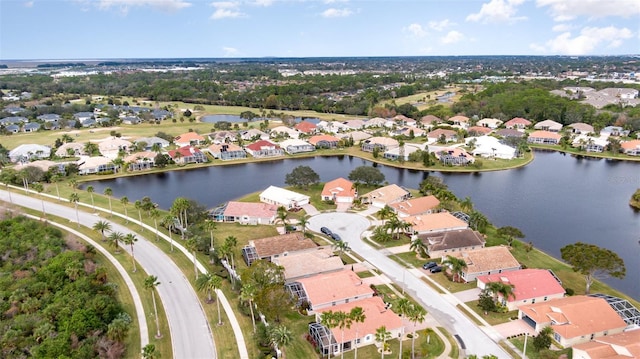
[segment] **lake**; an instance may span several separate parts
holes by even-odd
[[[476,208],[482,212],[497,226],[513,226],[522,230],[526,236],[525,241],[532,241],[534,246],[556,257],[560,256],[560,247],[579,241],[596,244],[614,251],[624,259],[628,274],[623,280],[605,279],[607,283],[640,300],[640,212],[634,212],[628,204],[630,197],[640,185],[640,163],[599,159],[578,158],[555,152],[536,151],[534,161],[525,167],[511,170],[468,174],[440,173],[401,169],[377,164],[388,182],[411,188],[418,188],[419,183],[429,175],[440,176],[459,198],[470,197]],[[176,197],[192,198],[210,208],[247,194],[265,189],[270,185],[284,186],[285,175],[300,165],[310,166],[319,174],[323,182],[339,177],[346,177],[355,167],[372,164],[368,161],[348,156],[297,159],[286,159],[267,162],[210,167],[92,182],[96,193],[102,193],[105,187],[111,187],[115,197],[127,196],[132,202],[147,195],[162,208],[169,208]]]

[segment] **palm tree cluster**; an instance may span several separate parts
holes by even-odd
[[[333,328],[340,328],[341,330],[340,352],[343,359],[344,357],[344,333],[345,329],[350,329],[352,324],[356,322],[356,339],[358,336],[358,323],[362,323],[366,319],[366,315],[361,307],[353,307],[349,313],[338,311],[334,312],[330,310],[322,313],[320,319],[320,323],[331,330]],[[357,358],[357,346],[356,344],[354,358]],[[330,355],[331,351],[330,349],[327,354]]]
[[[385,222],[382,226],[376,227],[373,232],[372,239],[378,242],[384,243],[388,242],[392,239],[399,239],[402,232],[406,233],[411,230],[411,224],[400,219],[391,207],[386,206],[377,212],[378,217]]]

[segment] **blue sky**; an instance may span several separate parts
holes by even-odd
[[[640,0],[368,0],[258,0],[236,1],[157,0],[0,0],[0,59],[52,59],[230,57],[414,56],[463,55],[612,55],[640,53]]]

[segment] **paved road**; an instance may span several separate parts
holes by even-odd
[[[491,336],[481,329],[455,307],[456,299],[451,295],[442,295],[402,266],[388,257],[384,250],[379,251],[361,240],[361,233],[370,226],[370,222],[360,215],[349,213],[325,213],[310,218],[308,228],[319,232],[320,227],[325,226],[339,234],[343,240],[347,241],[353,251],[375,266],[401,286],[404,284],[407,293],[422,304],[435,319],[453,335],[459,335],[466,347],[466,354],[475,354],[479,357],[492,354],[500,358],[512,358],[495,342],[501,338],[492,328],[488,330]]]
[[[136,260],[147,273],[157,276],[161,284],[157,289],[160,298],[164,306],[170,329],[173,349],[173,357],[194,359],[207,358],[216,358],[216,352],[211,332],[204,312],[200,305],[198,298],[191,285],[181,271],[167,255],[140,235],[119,224],[111,223],[112,230],[122,232],[123,234],[134,233],[139,240],[134,247]],[[49,202],[45,202],[46,212],[67,219],[75,225],[76,219],[76,211],[72,208]],[[37,210],[42,211],[42,206],[40,199],[25,196],[14,192],[10,195],[14,203]],[[96,221],[109,219],[79,210],[80,223],[91,228]],[[0,199],[9,203],[9,194],[5,191],[0,189]]]

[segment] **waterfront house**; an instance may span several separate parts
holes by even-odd
[[[196,146],[200,145],[204,143],[205,139],[204,137],[194,132],[190,132],[179,135],[174,140],[175,144],[180,147],[191,146]]]
[[[461,279],[466,282],[470,282],[474,280],[479,276],[513,271],[521,269],[521,266],[511,253],[508,247],[502,246],[495,246],[493,247],[487,247],[460,252],[454,252],[448,255],[464,260],[467,266],[462,272]]]
[[[338,178],[333,180],[326,183],[325,184],[321,193],[321,197],[323,201],[333,201],[336,203],[352,203],[357,196],[357,192],[352,182],[343,178]]]
[[[299,251],[310,250],[315,250],[318,246],[310,239],[303,236],[302,232],[294,232],[281,235],[252,240],[242,250],[243,258],[249,267],[255,260],[264,260],[271,261],[275,258],[282,256],[286,256],[290,253]]]
[[[534,328],[537,333],[547,326],[552,327],[554,340],[564,347],[569,347],[577,344],[586,343],[596,338],[622,333],[627,326],[623,319],[610,306],[605,299],[582,295],[578,295],[520,306],[518,317]]]
[[[425,245],[428,256],[433,259],[444,258],[454,252],[459,251],[466,251],[473,250],[484,247],[485,243],[483,236],[479,232],[466,228],[464,229],[450,230],[439,232],[432,232],[420,234],[417,236],[423,243]]]
[[[409,160],[409,156],[414,152],[423,150],[425,146],[411,143],[406,143],[402,146],[396,147],[389,149],[383,153],[383,157],[390,160],[395,161],[402,159],[402,160],[407,161]]]
[[[539,131],[535,131],[530,133],[527,139],[527,143],[538,144],[548,144],[555,145],[559,144],[560,140],[561,140],[562,136],[558,133],[545,130],[541,130]]]
[[[467,222],[456,217],[448,212],[441,212],[437,213],[431,213],[400,218],[411,225],[411,232],[418,234],[462,230],[469,227]]]
[[[144,145],[144,150],[151,150],[156,143],[160,148],[165,149],[170,146],[170,142],[162,138],[161,138],[153,136],[151,137],[141,137],[135,140],[133,143],[137,145],[142,144]]]
[[[287,139],[279,143],[280,147],[285,150],[288,154],[292,154],[315,151],[315,146],[303,140],[299,139]]]
[[[350,270],[343,270],[329,273],[325,273],[305,278],[301,278],[296,281],[301,287],[304,292],[304,298],[309,304],[309,315],[319,310],[329,309],[338,305],[372,297],[374,292],[356,273]]]
[[[221,210],[221,216],[215,219],[226,222],[236,222],[241,224],[256,225],[260,224],[264,225],[273,224],[277,216],[277,206],[272,204],[264,203],[241,202],[233,201],[229,201]]]
[[[309,138],[308,142],[313,145],[317,148],[328,149],[337,148],[339,143],[340,139],[334,136],[328,135],[316,135]]]
[[[399,145],[398,141],[394,139],[386,137],[372,137],[363,141],[361,146],[361,150],[367,152],[373,152],[376,148],[381,154],[388,150],[392,148],[398,147]]]
[[[586,151],[587,152],[592,152],[603,153],[608,144],[608,137],[594,137],[581,134],[572,139],[572,146],[577,147]]]
[[[103,140],[98,143],[98,148],[101,155],[111,159],[115,159],[122,153],[127,153],[132,146],[132,143],[128,141],[121,138],[115,137],[110,137],[104,140]]]
[[[274,186],[270,186],[259,195],[261,202],[275,205],[279,207],[283,207],[288,210],[298,208],[303,206],[309,203],[310,197],[305,195],[282,188]]]
[[[586,343],[577,344],[572,347],[572,359],[635,359],[640,358],[640,329],[635,329],[616,334],[598,337]]]
[[[436,157],[442,164],[450,166],[464,166],[469,164],[475,162],[475,159],[463,149],[458,147],[447,147],[435,153]]]
[[[230,160],[246,158],[247,154],[243,148],[233,143],[222,143],[216,144],[214,143],[208,147],[205,151],[209,152],[214,158],[224,160]]]
[[[103,156],[96,156],[92,157],[82,156],[78,162],[79,175],[97,174],[106,173],[111,173],[116,172],[117,168],[111,159]]]
[[[545,120],[540,122],[539,122],[534,125],[534,129],[539,130],[553,132],[558,132],[563,129],[563,125],[555,121],[551,120]]]
[[[186,146],[173,150],[169,150],[168,154],[175,163],[184,165],[190,163],[203,163],[208,161],[206,155],[199,149],[195,147],[191,146]]]
[[[620,136],[624,137],[629,135],[630,131],[618,126],[607,126],[600,131],[601,136],[611,136],[620,137]]]
[[[528,127],[532,124],[531,121],[519,117],[515,117],[505,123],[505,128],[508,129],[518,129],[523,130]]]
[[[149,151],[144,151],[131,154],[125,157],[124,161],[129,171],[137,171],[150,169],[155,166],[155,160],[157,153]]]
[[[420,197],[408,199],[406,200],[389,204],[389,205],[395,212],[400,218],[412,216],[426,214],[434,213],[440,204],[440,201],[433,195]]]
[[[475,146],[471,152],[475,156],[480,156],[484,158],[503,159],[512,159],[516,157],[516,149],[510,146],[501,143],[499,139],[491,136],[481,136],[474,139],[465,139],[468,146],[471,141],[475,140]]]
[[[499,282],[504,284],[513,286],[512,295],[506,298],[500,293],[496,293],[498,300],[502,305],[507,307],[509,311],[516,310],[520,305],[534,304],[564,297],[565,290],[557,277],[549,269],[532,269],[528,268],[496,274],[488,275],[482,275],[477,277],[477,287],[484,290],[490,282]]]
[[[251,155],[256,158],[277,157],[284,156],[284,150],[278,145],[266,140],[261,140],[245,146],[245,151]]]
[[[331,246],[320,246],[311,250],[291,252],[286,256],[280,256],[272,259],[272,262],[283,267],[284,269],[285,283],[290,283],[300,279],[314,276],[320,274],[330,273],[345,270],[345,266],[339,256],[335,255]]]
[[[393,203],[405,200],[411,197],[410,192],[403,188],[395,184],[391,184],[374,190],[368,193],[361,196],[363,203],[367,203],[374,207],[378,208],[382,208]]]
[[[427,133],[427,138],[432,142],[456,142],[458,139],[458,135],[456,131],[444,129],[437,129]]]
[[[621,147],[624,153],[631,156],[640,156],[640,140],[633,140],[629,141],[626,141],[621,143]]]

